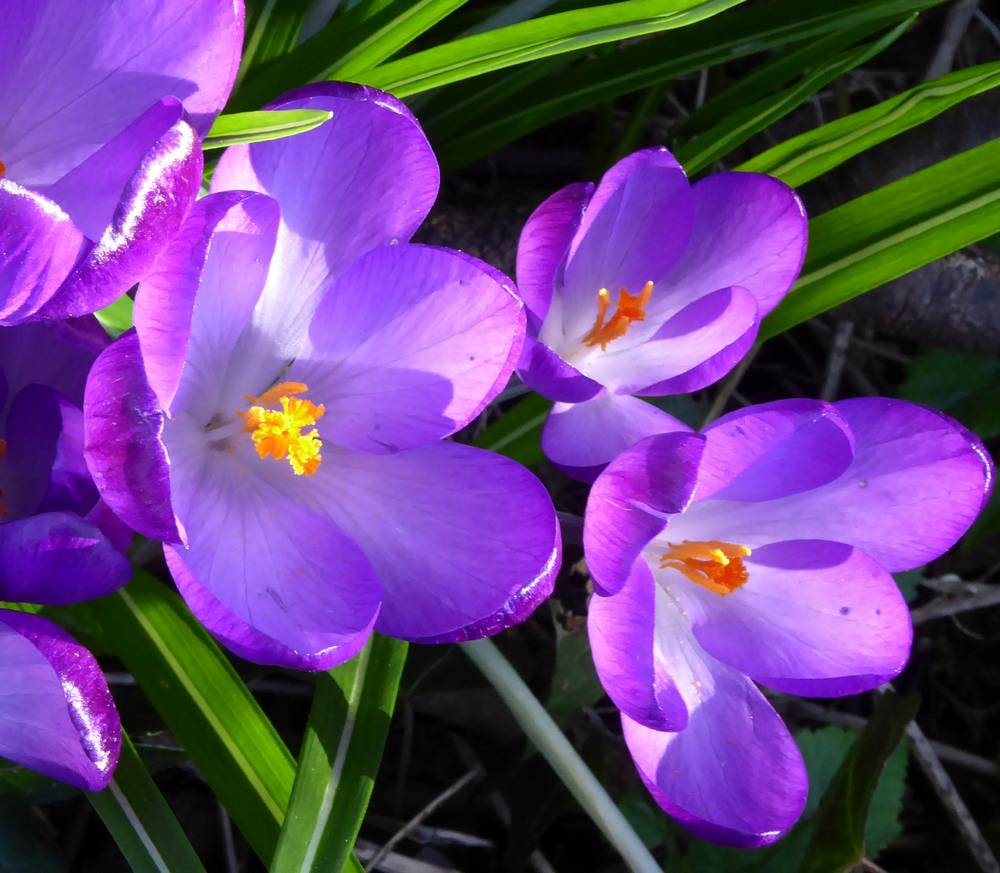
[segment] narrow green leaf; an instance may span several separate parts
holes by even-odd
[[[532,466],[541,461],[540,435],[542,427],[552,406],[551,402],[536,394],[530,394],[507,411],[496,421],[483,430],[473,441],[474,445],[505,455],[527,466]]]
[[[745,0],[626,0],[621,2],[558,13],[452,41],[383,65],[366,76],[366,82],[391,91],[398,96],[408,96],[500,69],[594,46],[683,27],[713,16]]]
[[[816,178],[852,157],[926,121],[963,101],[1000,85],[1000,61],[964,69],[925,83],[869,108],[834,121],[795,137],[768,150],[742,165],[739,170],[774,174],[794,187]]]
[[[309,131],[323,124],[332,117],[332,112],[307,109],[289,110],[265,110],[222,115],[217,118],[202,144],[204,150],[218,149],[241,143],[250,143],[282,138]]]
[[[133,299],[126,294],[104,308],[96,312],[95,316],[106,332],[113,338],[130,329],[133,325]]]
[[[893,25],[908,14],[939,4],[944,0],[821,0],[806,3],[796,0],[780,0],[742,7],[671,34],[639,42],[570,66],[563,73],[554,75],[492,107],[489,117],[468,127],[442,143],[439,149],[443,161],[456,166],[493,152],[498,147],[568,115],[626,94],[700,69],[788,45],[810,42],[834,31]]]
[[[900,37],[911,25],[913,17],[898,25],[880,39],[836,56],[822,63],[792,87],[750,105],[735,109],[727,118],[674,152],[688,173],[693,175],[728,154],[756,134],[787,115],[836,78],[866,62],[883,51]],[[817,57],[826,57],[816,46]]]
[[[114,778],[107,789],[99,793],[88,793],[87,797],[112,835],[134,873],[205,873],[205,869],[173,813],[144,766],[127,734],[123,733],[121,755]]]
[[[319,675],[288,812],[271,868],[271,873],[329,873],[340,870],[353,859],[352,852],[372,791],[394,707],[407,651],[407,643],[375,634],[358,656],[327,674]]]
[[[919,701],[915,696],[900,697],[890,692],[882,697],[875,711],[838,771],[821,802],[815,818],[815,830],[801,873],[847,873],[865,858],[865,832],[871,800],[885,765],[905,734],[906,729],[918,709]]]
[[[237,80],[237,86],[247,77],[253,74],[274,60],[286,54],[295,47],[304,20],[311,4],[310,0],[264,0],[258,15],[248,30]]]
[[[759,338],[763,341],[789,328],[917,268],[1000,231],[1000,140],[994,140],[922,170],[814,218],[810,223],[810,246],[803,272],[787,298],[764,320]]]
[[[106,638],[169,728],[174,733],[258,856],[267,863],[273,854],[292,789],[295,767],[291,754],[225,655],[175,593],[149,575],[139,570],[130,584],[111,596],[95,603]]]

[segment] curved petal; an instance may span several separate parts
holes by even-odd
[[[606,350],[595,347],[581,366],[584,372],[617,394],[657,393],[657,385],[690,372],[732,345],[746,342],[746,337],[755,335],[758,325],[757,303],[746,289],[735,287],[722,289],[702,297],[673,316],[647,341],[617,350],[613,344]]]
[[[473,447],[452,443],[439,443],[396,454],[376,456],[342,451],[329,455],[316,475],[307,483],[313,504],[325,511],[362,548],[376,570],[386,595],[376,628],[381,633],[414,641],[461,641],[493,634],[527,617],[551,592],[561,559],[561,536],[551,499],[536,477],[514,461]]]
[[[623,287],[637,295],[648,280],[657,284],[666,276],[685,250],[691,230],[692,214],[691,188],[683,171],[666,149],[648,149],[629,156],[609,171],[595,190],[571,246],[565,269],[563,286],[559,292],[562,299],[561,326],[547,320],[541,334],[542,340],[557,350],[576,346],[592,325],[597,314],[597,292],[605,287],[613,293]]]
[[[518,375],[526,385],[548,399],[571,403],[582,402],[596,396],[603,389],[600,384],[584,375],[571,364],[562,359],[559,355],[541,341],[527,335],[518,365]]]
[[[99,791],[107,786],[117,765],[121,742],[120,721],[102,672],[92,654],[54,624],[38,616],[0,609],[0,660],[5,678],[0,696],[0,755],[51,777],[88,791]]]
[[[765,685],[779,691],[813,697],[855,694],[882,685],[900,672],[908,660],[913,633],[909,611],[892,576],[863,552],[841,543],[809,540],[780,542],[758,549],[745,562],[750,575],[746,584],[724,598],[695,585],[684,589],[703,604],[693,629],[699,644],[716,658]]]
[[[836,413],[848,424],[854,439],[853,461],[836,479],[813,489],[758,502],[739,502],[727,499],[700,500],[682,520],[686,538],[701,539],[704,532],[711,531],[711,538],[744,544],[752,548],[787,539],[823,539],[850,544],[866,552],[892,573],[923,565],[945,552],[963,535],[979,512],[993,480],[993,465],[979,441],[955,421],[938,412],[897,400],[882,398],[862,398],[835,403]]]
[[[228,97],[239,64],[243,32],[243,3],[230,0],[169,0],[140,4],[93,0],[83,4],[65,0],[14,0],[13,7],[5,10],[5,25],[0,35],[0,80],[5,84],[0,99],[3,132],[0,136],[0,155],[12,177],[30,186],[51,184],[120,133],[154,102],[167,95],[182,99],[199,132],[203,134]]]
[[[155,271],[142,282],[136,296],[134,320],[147,376],[163,408],[170,410],[183,379],[187,384],[184,393],[209,405],[208,415],[215,411],[227,365],[238,338],[249,319],[266,279],[278,225],[278,204],[266,195],[234,191],[210,195],[196,202],[188,214],[179,233],[157,260]],[[182,399],[177,409],[186,407]]]
[[[131,576],[131,565],[96,525],[70,512],[47,512],[0,524],[0,600],[8,602],[23,602],[62,605],[105,596],[127,583]]]
[[[669,433],[648,437],[617,456],[597,479],[589,494],[584,521],[584,548],[587,565],[601,593],[614,594],[622,588],[632,570],[632,565],[652,539],[665,528],[670,516],[684,511],[694,491],[698,469],[704,446],[704,436],[690,433]]]
[[[691,432],[688,426],[652,404],[633,397],[603,393],[593,399],[579,404],[555,404],[542,430],[541,445],[546,456],[563,471],[586,482],[593,482],[605,465],[621,452],[648,436],[679,431]]]
[[[89,375],[84,401],[85,455],[88,467],[103,500],[129,526],[148,537],[166,542],[182,542],[185,535],[178,525],[171,502],[170,461],[161,438],[164,428],[165,414],[146,378],[137,333],[130,331],[119,338],[98,357]]]
[[[657,730],[680,731],[687,725],[688,713],[685,703],[672,678],[660,660],[655,645],[655,583],[646,560],[638,560],[633,565],[631,574],[620,591],[611,596],[593,595],[589,604],[587,624],[593,660],[602,685],[614,704],[626,715],[643,726]]]
[[[288,372],[288,378],[309,385],[311,399],[324,404],[328,418],[336,423],[329,433],[330,441],[357,451],[380,453],[398,451],[438,441],[467,425],[508,382],[526,329],[523,305],[491,269],[469,257],[445,249],[404,244],[370,252],[343,271],[326,292],[310,328],[310,340]]]
[[[561,270],[573,239],[594,189],[591,183],[574,183],[552,194],[531,213],[520,234],[516,259],[517,288],[528,310],[528,328],[532,336],[536,336],[548,312],[555,286],[561,275]]]
[[[0,178],[0,325],[13,325],[29,315],[43,302],[53,295],[88,248],[89,243],[70,217],[57,203],[38,193],[22,187],[8,179]]]
[[[55,319],[88,314],[109,304],[122,295],[151,269],[157,257],[177,232],[200,189],[203,166],[203,156],[196,133],[186,120],[180,119],[166,130],[149,149],[125,185],[110,220],[99,238],[58,289],[34,312],[37,317]]]
[[[213,177],[212,190],[238,189],[260,191],[276,198],[281,206],[281,222],[271,275],[254,319],[282,352],[294,356],[328,281],[360,256],[376,248],[408,240],[426,216],[437,195],[440,174],[433,151],[415,118],[401,102],[381,91],[358,85],[322,82],[289,93],[267,108],[276,109],[306,108],[332,111],[333,119],[312,131],[280,140],[230,147],[222,156]]]
[[[772,310],[791,287],[800,272],[806,251],[808,224],[803,205],[793,190],[778,180],[765,175],[745,173],[720,173],[702,179],[692,186],[693,224],[689,241],[681,259],[665,279],[669,294],[653,295],[647,311],[647,321],[655,323],[661,311],[668,312],[721,288],[736,286],[744,287],[756,298],[761,319]]]
[[[166,434],[173,463],[171,473],[174,501],[178,516],[189,536],[188,547],[167,550],[169,566],[180,591],[198,618],[226,644],[234,644],[234,651],[256,662],[323,670],[350,657],[373,624],[383,597],[374,571],[359,547],[327,518],[271,486],[240,454],[211,449],[200,429],[172,422]]]

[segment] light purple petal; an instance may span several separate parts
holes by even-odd
[[[864,551],[892,573],[926,564],[947,550],[960,538],[978,514],[992,482],[993,466],[979,441],[956,422],[941,413],[898,400],[882,398],[864,398],[836,403],[835,408],[854,434],[854,460],[838,478],[817,488],[762,502],[742,502],[720,499],[700,501],[681,520],[684,539],[716,539],[756,547],[788,539],[823,539],[850,544]]]
[[[655,644],[655,596],[656,586],[646,560],[635,561],[630,576],[620,591],[610,596],[594,595],[590,600],[587,622],[592,655],[602,685],[615,705],[624,713],[641,725],[658,730],[682,730],[688,723],[687,708],[672,678],[659,657]]]
[[[281,206],[281,223],[272,271],[255,318],[283,351],[294,355],[327,283],[358,257],[376,248],[408,240],[426,216],[438,193],[439,171],[434,153],[412,113],[399,101],[381,91],[353,84],[322,82],[296,90],[267,107],[274,109],[308,108],[334,112],[332,119],[315,130],[285,139],[232,147],[223,154],[213,177],[212,190],[238,189],[260,191],[276,198]]]
[[[325,404],[329,441],[356,451],[383,453],[425,445],[452,434],[473,419],[508,382],[526,329],[523,305],[493,271],[473,259],[442,248],[400,244],[368,253],[342,272],[326,293],[310,328],[310,341],[288,372],[287,378],[309,385],[311,400]]]
[[[157,257],[179,229],[200,188],[203,165],[202,151],[195,130],[182,118],[171,126],[147,152],[126,184],[110,221],[95,244],[58,289],[34,314],[38,317],[54,319],[88,314],[111,303],[142,278],[152,267]]]
[[[548,312],[556,282],[561,280],[561,270],[572,240],[594,189],[591,183],[574,183],[551,195],[534,210],[522,229],[518,243],[516,272],[519,292],[528,309],[528,329],[532,336],[536,336]]]
[[[278,205],[266,195],[235,191],[210,195],[198,201],[188,214],[178,235],[159,258],[154,272],[142,281],[136,297],[134,319],[147,376],[163,408],[170,409],[185,373],[186,394],[212,406],[218,399],[224,372],[240,334],[247,323],[265,282],[277,230]]]
[[[89,651],[74,641],[65,631],[40,616],[0,609],[0,666],[5,678],[0,694],[0,755],[51,777],[89,791],[99,791],[107,786],[117,765],[121,742],[120,722],[111,695],[99,666]]]
[[[167,434],[172,463],[173,498],[179,519],[188,533],[188,548],[167,549],[168,563],[180,591],[200,620],[225,643],[253,661],[310,669],[326,669],[350,657],[375,620],[383,596],[374,572],[361,550],[327,518],[305,505],[304,483],[297,479],[292,487],[302,485],[297,500],[272,487],[261,474],[274,462],[213,449],[198,426],[173,421]]]
[[[572,403],[585,401],[597,395],[602,389],[601,384],[584,375],[571,364],[562,359],[557,353],[539,340],[527,335],[518,365],[518,374],[525,384],[548,399]]]
[[[587,565],[601,593],[613,594],[622,588],[631,573],[633,563],[652,539],[664,529],[670,516],[683,511],[689,503],[696,484],[698,466],[704,446],[702,435],[681,432],[656,435],[647,438],[618,455],[597,479],[588,498],[584,526],[584,546]]]
[[[721,173],[702,179],[693,185],[693,228],[683,256],[664,281],[669,294],[653,296],[646,316],[654,323],[660,311],[671,311],[719,289],[734,286],[743,287],[756,297],[761,317],[769,313],[790,288],[799,274],[806,250],[808,224],[804,208],[793,190],[778,180],[765,175],[742,173]]]
[[[758,325],[757,305],[753,295],[741,288],[725,288],[700,298],[672,317],[654,335],[643,342],[617,348],[616,343],[628,343],[629,337],[613,341],[606,350],[595,347],[581,366],[588,376],[600,382],[616,393],[626,394],[639,393],[657,394],[658,385],[688,373],[734,344],[746,344],[746,338],[755,336]]]
[[[391,455],[370,455],[341,451],[326,457],[318,473],[305,485],[312,490],[311,498],[362,548],[376,570],[386,595],[376,629],[383,634],[419,641],[460,641],[493,634],[527,617],[551,592],[561,559],[560,531],[550,497],[536,477],[514,461],[473,447],[451,443],[440,443]]]
[[[10,602],[25,602],[58,605],[78,602],[107,595],[127,583],[131,576],[131,568],[128,562],[96,525],[70,512],[47,512],[0,524],[0,600]]]
[[[177,523],[171,503],[170,462],[161,438],[166,417],[145,375],[138,337],[133,330],[119,338],[97,358],[88,379],[84,404],[86,461],[101,497],[123,521],[139,533],[166,542],[181,542],[185,537]]]
[[[5,83],[0,99],[0,155],[11,177],[30,186],[51,184],[115,137],[154,102],[167,95],[181,99],[202,135],[227,98],[239,64],[243,25],[243,3],[230,0],[162,0],[153,4],[92,0],[82,4],[68,0],[18,0],[8,9],[0,36],[0,80]]]
[[[31,313],[43,302],[53,295],[88,248],[88,241],[66,212],[54,202],[42,195],[20,186],[8,179],[0,178],[0,325],[14,324]]]
[[[628,396],[603,393],[593,399],[579,404],[556,404],[547,419],[541,437],[541,445],[546,456],[562,470],[586,482],[592,482],[603,468],[618,454],[646,437],[656,434],[691,430],[688,426],[650,403]]]
[[[814,697],[854,694],[882,685],[902,670],[908,658],[913,633],[908,609],[892,576],[863,552],[843,544],[812,540],[780,542],[758,549],[744,563],[749,572],[748,582],[725,598],[691,584],[684,589],[703,604],[693,628],[699,643],[713,656],[767,686],[783,692]]]

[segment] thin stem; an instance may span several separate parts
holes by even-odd
[[[661,869],[613,801],[547,712],[504,656],[489,639],[483,639],[464,644],[460,647],[496,689],[527,736],[634,873],[661,873]]]

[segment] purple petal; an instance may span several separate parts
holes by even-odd
[[[3,157],[9,176],[28,186],[51,184],[119,134],[154,102],[167,95],[181,99],[200,133],[204,133],[227,98],[240,60],[243,25],[243,4],[225,0],[166,0],[153,6],[102,0],[77,3],[70,0],[50,0],[44,3],[22,2],[8,12],[0,36],[0,81],[4,82],[0,111],[5,127]]]
[[[597,479],[588,498],[584,527],[584,546],[587,565],[601,593],[613,594],[622,588],[632,570],[632,565],[652,539],[664,529],[670,516],[685,510],[695,488],[698,466],[704,447],[704,436],[688,433],[668,433],[648,437],[617,456]]]
[[[518,365],[518,374],[523,382],[538,393],[549,399],[571,403],[582,402],[596,396],[602,389],[601,385],[583,374],[541,341],[527,335]]]
[[[581,340],[592,325],[597,313],[597,292],[604,287],[615,294],[622,286],[634,294],[639,293],[647,281],[660,282],[683,254],[691,231],[692,213],[691,189],[684,173],[666,149],[647,149],[627,157],[607,173],[595,191],[572,243],[565,271],[560,325],[547,318],[540,338],[555,349],[562,349]]]
[[[23,517],[32,513],[63,510],[84,514],[97,502],[97,493],[85,464],[83,450],[83,416],[81,410],[60,393],[44,385],[33,384],[19,392],[11,406],[6,423],[6,459],[3,494],[9,518]]]
[[[564,471],[586,482],[592,482],[604,467],[618,454],[646,437],[656,434],[691,430],[686,425],[650,403],[628,396],[603,393],[593,399],[579,404],[556,404],[545,423],[540,443],[546,456]]]
[[[587,624],[593,659],[602,685],[615,705],[624,713],[641,725],[658,730],[682,730],[688,723],[687,708],[672,678],[659,657],[655,644],[655,598],[656,586],[646,561],[640,560],[634,563],[629,578],[619,592],[611,596],[594,595],[590,601]]]
[[[343,451],[331,454],[308,484],[316,487],[313,498],[363,550],[375,568],[386,595],[376,629],[384,634],[422,642],[462,641],[492,634],[525,619],[550,593],[561,561],[560,531],[550,497],[536,476],[512,460],[465,445],[440,443],[396,454],[376,456]]]
[[[118,761],[121,742],[121,730],[117,711],[101,670],[91,653],[54,624],[38,616],[0,609],[0,659],[5,679],[0,695],[0,755],[51,777],[88,791],[101,791],[110,781]]]
[[[14,324],[31,313],[43,302],[53,295],[87,249],[88,242],[69,216],[58,204],[40,194],[22,187],[7,179],[0,178],[0,325]]]
[[[692,584],[685,589],[703,605],[694,628],[698,642],[716,658],[775,690],[814,697],[854,694],[877,687],[901,672],[908,658],[913,634],[909,611],[892,576],[863,552],[842,544],[815,540],[779,542],[757,550],[745,562],[750,575],[746,584],[724,598]]]
[[[134,318],[147,376],[163,408],[170,409],[185,371],[186,393],[212,405],[218,396],[224,372],[237,340],[248,321],[265,282],[277,230],[278,204],[265,195],[242,192],[223,192],[200,199],[189,212],[178,235],[158,259],[155,271],[142,282],[136,297]]]
[[[168,562],[179,589],[198,618],[225,643],[246,658],[259,662],[310,669],[326,669],[350,657],[372,628],[382,597],[376,574],[360,549],[332,521],[268,484],[263,475],[269,468],[247,467],[248,460],[240,454],[214,450],[197,427],[185,432],[172,423],[168,436],[172,460],[173,497],[178,516],[189,536],[188,548],[167,549]],[[305,497],[304,485],[295,496]],[[257,459],[250,464],[270,463]]]
[[[804,208],[793,190],[778,180],[765,175],[742,173],[720,173],[701,180],[692,185],[694,207],[692,232],[683,256],[664,281],[670,294],[657,296],[655,292],[646,316],[654,322],[660,307],[675,308],[722,288],[737,286],[745,288],[756,298],[761,318],[773,309],[791,287],[798,275],[805,256],[808,226]]]
[[[256,318],[281,347],[293,351],[302,338],[326,284],[352,262],[373,249],[408,240],[426,216],[437,195],[440,174],[435,156],[415,118],[401,102],[381,91],[353,84],[325,82],[307,86],[284,96],[267,108],[278,109],[309,108],[334,112],[332,119],[315,130],[285,139],[232,147],[223,154],[213,177],[212,190],[239,189],[260,191],[276,198],[281,206],[281,223],[271,276]]]
[[[735,344],[746,346],[748,335],[752,339],[758,327],[757,305],[753,295],[741,288],[725,288],[700,298],[672,317],[651,337],[642,342],[617,349],[614,340],[606,351],[595,347],[583,366],[585,373],[615,392],[623,394],[640,393],[656,394],[662,383],[688,373]]]
[[[89,374],[84,403],[86,460],[101,497],[123,521],[139,533],[166,542],[180,542],[185,538],[177,523],[171,503],[170,462],[161,438],[166,417],[145,375],[138,337],[133,330],[119,338],[100,355]]]
[[[966,531],[979,512],[993,480],[993,467],[980,442],[960,425],[943,414],[905,402],[883,398],[863,398],[836,403],[835,409],[853,432],[854,459],[838,478],[814,489],[758,503],[718,499],[699,501],[681,521],[686,539],[711,538],[756,547],[788,539],[821,539],[850,544],[864,551],[892,573],[926,564],[950,548]]]
[[[311,398],[323,403],[332,425],[328,439],[356,451],[383,453],[425,445],[450,435],[470,422],[508,382],[523,339],[525,318],[522,304],[493,271],[473,259],[445,249],[402,244],[369,252],[341,273],[326,293],[310,328],[310,342],[288,373],[288,378],[309,385]]]
[[[556,282],[561,278],[561,269],[595,186],[589,183],[574,183],[553,194],[535,209],[521,231],[518,247],[516,272],[519,292],[528,309],[528,327],[532,336],[536,336],[548,312]]]
[[[46,512],[0,525],[0,600],[10,602],[25,602],[58,605],[73,603],[104,596],[126,584],[132,575],[129,563],[97,526],[70,512]]]
[[[151,147],[127,182],[110,221],[95,244],[59,288],[35,313],[37,317],[54,319],[88,314],[111,303],[124,293],[150,270],[157,257],[179,229],[200,188],[203,165],[202,151],[196,133],[185,120],[177,120]]]

